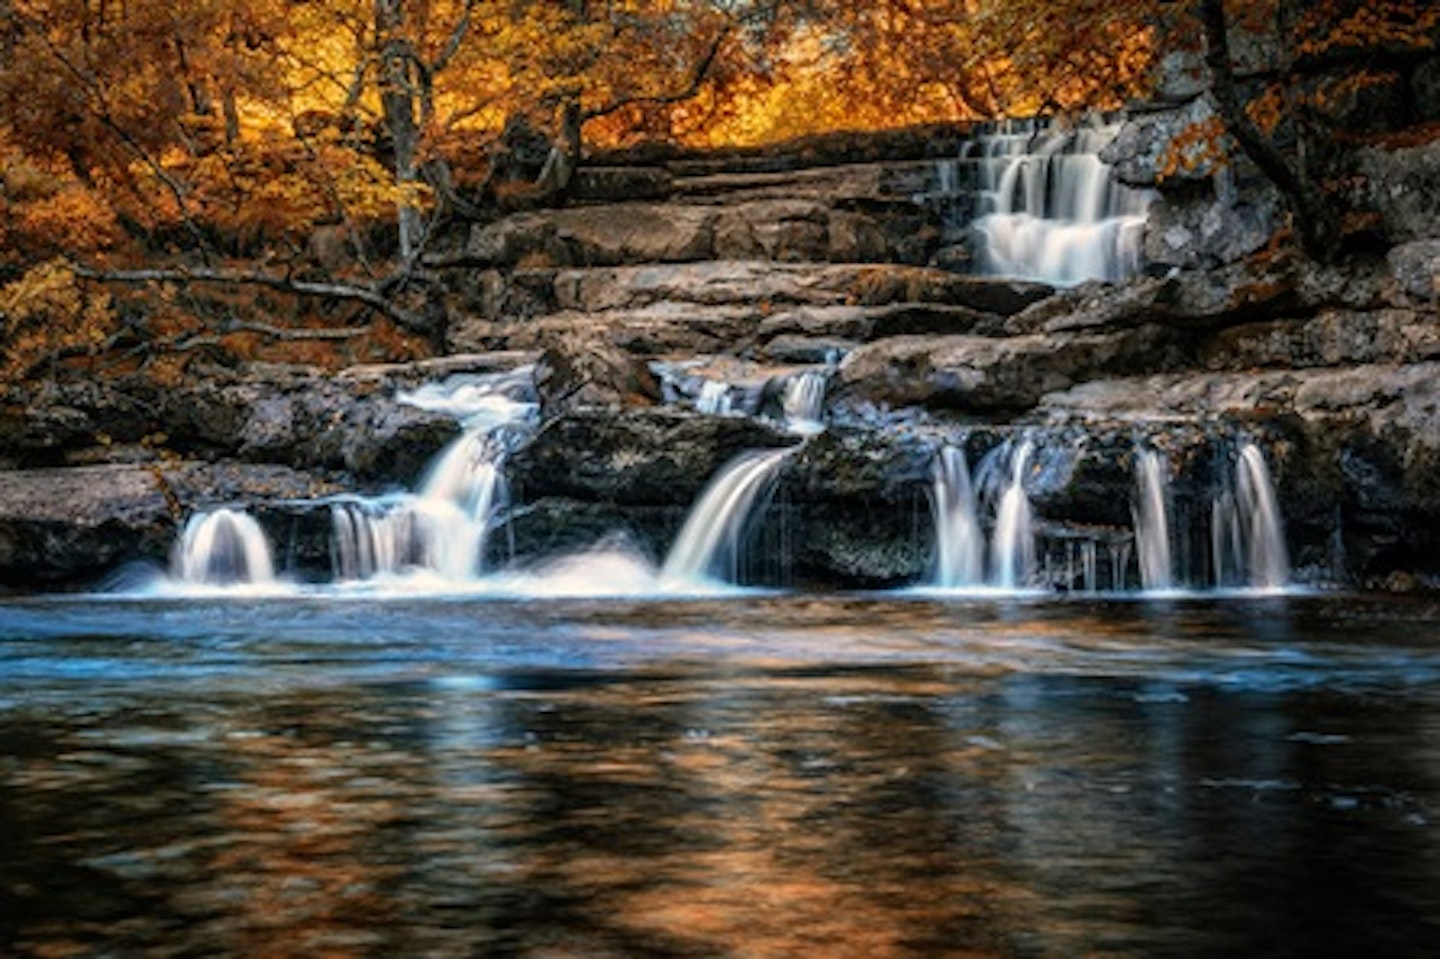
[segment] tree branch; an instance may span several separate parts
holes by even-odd
[[[1292,162],[1277,145],[1260,130],[1246,111],[1246,103],[1233,72],[1223,0],[1199,0],[1198,13],[1206,40],[1205,61],[1210,73],[1210,89],[1226,127],[1244,152],[1287,199],[1295,218],[1296,231],[1306,252],[1320,260],[1331,260],[1338,249],[1339,219],[1320,190],[1300,167]]]
[[[204,283],[231,286],[259,286],[290,294],[355,302],[382,314],[404,328],[429,335],[431,325],[423,318],[401,308],[378,291],[364,286],[296,280],[288,276],[279,276],[257,272],[241,273],[210,269],[148,269],[103,271],[72,264],[72,269],[77,277],[95,282],[128,284],[169,283],[185,284]]]

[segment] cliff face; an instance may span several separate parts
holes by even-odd
[[[255,369],[157,394],[123,384],[56,387],[44,396],[11,397],[0,422],[0,555],[0,581],[13,588],[82,583],[129,559],[161,560],[181,516],[219,503],[250,503],[299,572],[325,575],[328,526],[318,496],[414,484],[426,461],[458,431],[452,419],[395,403],[396,388],[451,373],[538,362],[544,423],[507,461],[517,501],[502,548],[522,562],[622,531],[659,556],[705,482],[736,451],[802,442],[780,426],[785,385],[806,371],[828,378],[827,430],[785,461],[772,514],[786,531],[764,577],[814,587],[899,585],[923,579],[935,553],[928,515],[936,450],[961,447],[974,463],[1022,437],[1040,451],[1027,481],[1052,584],[1077,585],[1060,560],[1084,543],[1123,544],[1132,534],[1137,450],[1160,449],[1168,465],[1180,538],[1202,539],[1217,478],[1239,442],[1257,442],[1269,456],[1297,570],[1311,581],[1400,585],[1440,575],[1440,150],[1440,143],[1365,153],[1377,226],[1366,252],[1332,268],[1268,248],[1281,220],[1275,196],[1225,170],[1198,171],[1179,182],[1160,178],[1154,143],[1198,108],[1193,98],[1128,119],[1104,154],[1131,186],[1157,191],[1141,240],[1149,268],[1124,284],[1085,283],[1058,291],[1043,282],[974,277],[979,170],[952,139],[930,137],[887,143],[888,158],[856,141],[842,150],[720,156],[628,157],[584,170],[566,207],[518,211],[460,234],[429,265],[446,276],[447,345],[455,358],[416,368],[353,371],[335,378],[303,370]],[[702,393],[757,417],[708,415]]]

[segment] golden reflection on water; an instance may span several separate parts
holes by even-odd
[[[11,713],[1,727],[0,804],[8,831],[0,839],[0,956],[407,957],[963,957],[1247,954],[1278,922],[1300,955],[1390,934],[1401,947],[1440,910],[1440,852],[1428,820],[1440,794],[1440,703],[1423,685],[1382,698],[1178,682],[1153,664],[1184,639],[1184,609],[1118,617],[1077,605],[1063,616],[917,602],[902,605],[880,635],[866,606],[764,607],[762,625],[707,622],[704,607],[678,610],[674,629],[657,629],[642,606],[576,630],[581,642],[646,650],[622,667],[496,671],[407,668],[371,681],[290,686],[236,683],[179,699],[133,693],[107,705]],[[1215,629],[1240,667],[1259,651]],[[1322,902],[1309,927],[1288,911]],[[1202,645],[1175,661],[1191,668],[1212,650]],[[1414,891],[1413,906],[1382,898],[1390,889]],[[1380,934],[1362,919],[1375,912],[1388,918]],[[1325,875],[1357,873],[1327,892]]]

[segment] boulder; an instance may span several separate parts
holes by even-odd
[[[1220,171],[1213,179],[1187,185],[1169,186],[1151,207],[1145,230],[1143,251],[1146,261],[1155,267],[1205,268],[1233,263],[1265,247],[1285,222],[1286,211],[1278,191],[1266,181],[1250,178],[1237,187],[1229,171]]]
[[[91,586],[122,563],[141,561],[164,564],[185,520],[193,512],[221,505],[240,504],[256,512],[286,506],[295,514],[313,510],[313,498],[341,492],[339,488],[318,477],[280,467],[230,463],[181,462],[149,465],[119,464],[0,472],[0,587],[12,589]]]
[[[1435,307],[1440,306],[1440,239],[1430,239],[1411,242],[1394,247],[1387,253],[1387,261],[1399,300]]]
[[[1416,240],[1440,237],[1440,138],[1425,144],[1397,149],[1371,147],[1359,150],[1359,168],[1368,180],[1368,200],[1381,216],[1385,231],[1391,241],[1398,244]]]
[[[1224,167],[1224,157],[1205,155],[1202,144],[1194,148],[1190,163],[1174,163],[1173,145],[1186,131],[1217,122],[1218,116],[1208,97],[1196,97],[1174,108],[1131,115],[1122,124],[1114,139],[1101,151],[1100,158],[1114,167],[1115,174],[1120,183],[1139,188],[1151,188],[1180,181],[1207,181]]]
[[[654,404],[659,398],[659,386],[654,376],[644,363],[603,336],[569,333],[554,337],[542,356],[537,369],[536,384],[544,414],[554,416],[569,410],[592,407],[617,409]]]
[[[567,498],[589,503],[671,507],[689,505],[720,468],[743,451],[793,444],[794,438],[763,422],[740,418],[705,416],[670,408],[614,410],[578,408],[546,423],[527,445],[513,454],[507,463],[516,498],[525,503],[547,498]]]
[[[1045,395],[1099,375],[1137,368],[1162,368],[1177,361],[1169,357],[1171,344],[1161,328],[1150,326],[1115,334],[1032,335],[1001,338],[968,336],[894,337],[876,342],[850,354],[840,368],[831,401],[838,406],[874,403],[893,408],[912,407],[994,414],[1012,413],[1030,409]]]

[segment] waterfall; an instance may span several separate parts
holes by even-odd
[[[695,407],[698,412],[710,415],[718,415],[727,416],[733,413],[732,391],[729,385],[721,381],[715,380],[704,380],[699,395],[695,401]]]
[[[1135,540],[1139,561],[1142,588],[1146,590],[1165,590],[1174,587],[1174,578],[1170,532],[1168,484],[1164,459],[1155,450],[1141,450],[1136,457],[1137,501],[1133,509]]]
[[[773,478],[781,463],[793,450],[787,448],[745,452],[725,466],[706,489],[690,512],[662,567],[660,578],[662,586],[672,588],[692,586],[714,578],[716,569],[723,569],[723,580],[733,583],[737,577],[743,534],[755,505],[769,489]]]
[[[984,582],[984,537],[980,527],[976,500],[965,455],[961,449],[948,446],[941,449],[935,463],[933,493],[933,512],[936,529],[937,551],[935,585],[944,588],[978,586]]]
[[[825,372],[810,370],[790,376],[785,382],[782,398],[782,409],[787,429],[800,435],[814,435],[824,431],[824,404],[828,383],[828,376]]]
[[[1024,487],[1024,481],[1034,446],[1026,439],[1012,454],[1009,482],[1001,495],[997,511],[991,551],[995,585],[1003,589],[1013,590],[1025,585],[1030,579],[1035,567],[1035,540],[1031,505]]]
[[[397,396],[403,402],[460,417],[467,429],[432,461],[417,492],[332,503],[332,551],[336,575],[343,580],[364,580],[426,570],[449,582],[466,582],[481,574],[489,533],[509,502],[503,467],[514,426],[534,416],[532,369],[528,367],[505,373],[461,376]]]
[[[1238,583],[1261,589],[1279,589],[1289,581],[1289,563],[1283,528],[1283,522],[1270,473],[1262,451],[1254,442],[1246,442],[1241,447],[1236,458],[1232,485],[1222,490],[1212,504],[1211,547],[1216,586],[1224,586]]]
[[[1289,564],[1281,517],[1273,484],[1263,453],[1254,443],[1245,443],[1238,456],[1236,482],[1237,502],[1242,520],[1241,532],[1245,539],[1251,586],[1259,588],[1281,588],[1289,580]]]
[[[991,275],[1037,280],[1062,287],[1090,280],[1118,281],[1135,274],[1141,266],[1141,247],[1150,193],[1118,184],[1111,170],[1098,155],[1119,129],[1112,126],[1037,130],[1026,124],[982,137],[979,161],[978,216],[974,224],[981,272]]]
[[[172,557],[172,577],[187,584],[218,586],[237,585],[266,585],[275,583],[275,571],[270,544],[258,523],[242,510],[220,509],[215,511],[198,513],[189,517]]]

